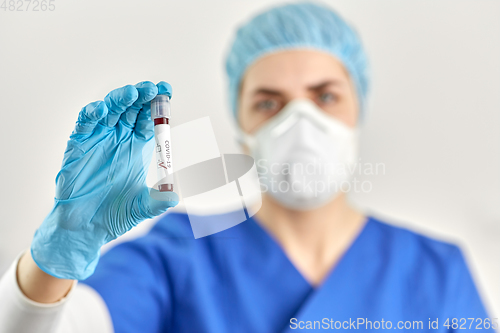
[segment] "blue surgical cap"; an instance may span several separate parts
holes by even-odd
[[[283,50],[304,48],[321,50],[331,54],[341,61],[348,72],[355,86],[360,108],[360,119],[364,114],[369,83],[368,72],[368,62],[359,37],[353,28],[346,23],[335,11],[322,5],[307,2],[283,5],[271,9],[258,15],[242,26],[238,30],[226,60],[226,69],[229,81],[229,98],[233,113],[237,117],[239,90],[240,82],[246,69],[258,59],[268,54]]]

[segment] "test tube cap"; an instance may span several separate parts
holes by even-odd
[[[152,119],[159,118],[170,118],[171,109],[170,106],[170,99],[168,95],[157,95],[151,102],[151,113]]]

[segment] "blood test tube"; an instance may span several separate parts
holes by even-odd
[[[151,117],[154,123],[154,131],[156,147],[157,172],[158,184],[158,189],[160,192],[173,191],[173,180],[172,157],[171,135],[169,121],[171,112],[170,99],[167,95],[157,95],[151,102]]]

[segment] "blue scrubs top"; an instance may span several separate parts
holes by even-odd
[[[340,330],[377,331],[385,329],[426,332],[466,332],[480,327],[482,333],[489,327],[487,315],[460,250],[456,246],[429,238],[405,229],[389,225],[373,217],[368,218],[366,224],[337,264],[319,287],[312,287],[295,268],[276,241],[252,218],[234,227],[213,235],[195,240],[186,214],[166,213],[146,236],[118,245],[102,256],[94,274],[83,282],[92,287],[101,295],[108,307],[116,333],[133,332],[223,333],[246,332],[253,333]]]

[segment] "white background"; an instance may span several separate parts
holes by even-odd
[[[364,127],[361,148],[361,161],[385,163],[385,175],[366,177],[374,185],[371,193],[357,193],[353,198],[359,206],[390,221],[441,239],[457,243],[462,247],[491,315],[500,316],[500,83],[500,1],[474,0],[402,0],[327,1],[358,28],[368,51],[373,69],[373,85],[368,119]],[[249,0],[185,1],[139,1],[55,0],[56,10],[52,12],[13,12],[0,10],[0,100],[2,129],[0,133],[2,189],[0,193],[0,273],[4,271],[18,253],[29,246],[32,235],[52,206],[55,175],[59,169],[66,142],[80,109],[89,102],[101,99],[113,88],[145,80],[170,82],[173,87],[174,126],[209,114],[221,152],[236,152],[228,109],[223,60],[236,26],[252,15],[275,1]]]

